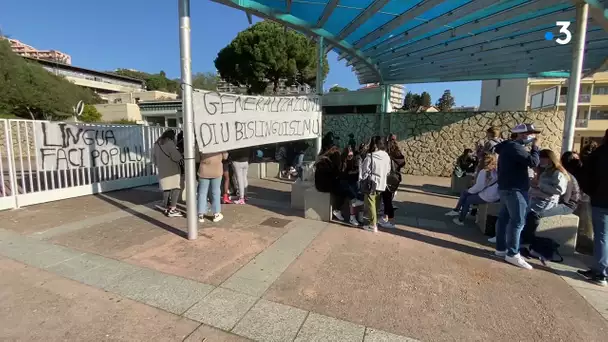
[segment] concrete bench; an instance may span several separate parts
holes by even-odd
[[[326,193],[320,192],[313,186],[304,191],[304,217],[307,219],[330,222],[332,217],[332,197],[330,193]]]
[[[473,180],[474,180],[472,175],[466,175],[463,177],[457,177],[456,175],[452,174],[451,183],[451,192],[455,194],[460,194],[464,191],[466,190],[473,185]]]
[[[540,224],[536,232],[536,236],[551,238],[560,245],[559,251],[563,255],[574,255],[576,246],[577,235],[578,231],[579,217],[573,214],[568,215],[562,215],[543,218],[540,220]]]
[[[488,235],[495,236],[495,228],[491,227],[488,227],[488,216],[493,217],[497,217],[500,209],[500,205],[499,201],[494,203],[490,203],[482,204],[477,206],[476,223],[479,228],[483,234]],[[495,219],[491,220],[495,223]]]
[[[297,181],[291,184],[291,208],[296,209],[305,210],[305,191],[310,188],[314,188],[314,183],[310,182]]]

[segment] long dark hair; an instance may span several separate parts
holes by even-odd
[[[169,140],[175,141],[176,133],[174,130],[170,129],[168,129],[158,138],[157,143],[161,144],[161,145],[168,141]]]
[[[372,153],[378,151],[383,151],[386,149],[385,145],[384,140],[382,137],[378,136],[374,136],[370,141],[369,147],[367,153]]]

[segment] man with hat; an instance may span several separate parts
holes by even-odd
[[[539,164],[539,144],[536,134],[541,133],[533,125],[524,123],[514,127],[511,132],[518,135],[515,139],[502,142],[495,146],[495,150],[500,156],[498,163],[498,185],[501,207],[496,226],[496,256],[504,257],[506,262],[525,269],[533,269],[519,254],[521,232],[524,227],[528,202],[530,185],[529,168],[536,168]],[[531,152],[526,151],[525,146],[532,143]]]

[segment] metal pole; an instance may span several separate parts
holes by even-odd
[[[323,90],[323,80],[324,72],[323,74],[324,66],[324,44],[323,37],[319,35],[318,40],[318,61],[317,66],[316,87],[316,91],[319,98],[319,106],[322,113],[323,110],[322,106]],[[321,114],[321,118],[320,135],[316,140],[315,148],[316,150],[315,156],[317,156],[321,153],[322,143],[322,136],[323,114]]]
[[[380,84],[381,96],[380,117],[380,130],[379,134],[380,136],[384,136],[384,121],[385,113],[387,109],[387,86],[383,84]]]
[[[584,2],[576,4],[576,30],[574,34],[573,57],[568,89],[567,100],[566,114],[563,133],[562,153],[573,149],[578,105],[578,100],[580,89],[580,85],[584,54],[588,16],[588,4]]]
[[[180,39],[181,72],[182,94],[182,107],[184,139],[186,200],[187,210],[188,239],[193,240],[197,239],[198,232],[197,211],[196,184],[195,154],[194,117],[192,101],[191,47],[190,24],[190,0],[178,0],[179,14]]]

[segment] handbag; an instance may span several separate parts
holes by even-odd
[[[360,181],[360,191],[364,194],[370,194],[376,191],[377,184],[376,183],[372,178],[373,174],[373,157],[371,153],[367,155],[369,155],[370,159],[369,175],[364,179]]]

